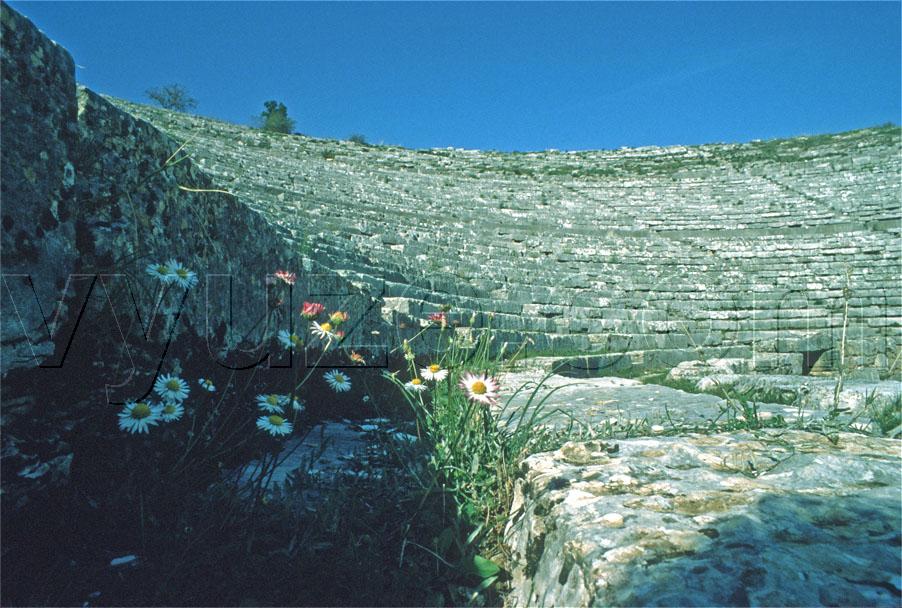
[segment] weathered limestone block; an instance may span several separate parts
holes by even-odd
[[[539,369],[505,374],[501,379],[505,390],[512,394],[514,388],[530,382],[529,389],[522,391],[512,398],[509,404],[494,409],[500,424],[515,428],[521,419],[529,420],[534,413],[543,426],[560,430],[572,428],[591,433],[603,432],[617,435],[638,432],[648,433],[679,429],[688,430],[711,427],[740,419],[744,414],[722,398],[713,395],[687,392],[655,384],[644,384],[637,380],[614,377],[575,379],[557,375],[549,377],[539,389],[534,388],[544,375]],[[779,416],[788,422],[796,422],[802,415],[807,420],[814,417],[823,417],[825,413],[776,403],[760,403],[757,414],[762,421]],[[525,415],[521,418],[521,412],[531,398],[531,403]]]
[[[513,558],[513,591],[507,598],[508,606],[565,606],[862,605],[897,606],[900,582],[899,486],[902,482],[899,441],[841,433],[834,444],[822,435],[799,431],[771,430],[763,432],[632,439],[609,443],[597,441],[566,443],[560,450],[529,456],[522,464],[506,536]]]
[[[717,374],[747,373],[753,370],[752,361],[748,359],[731,359],[723,358],[718,359],[687,361],[680,363],[669,372],[667,377],[668,381],[687,380],[697,380],[705,376]]]
[[[799,353],[756,353],[752,359],[740,358],[731,358],[710,359],[703,361],[686,361],[679,364],[668,373],[668,380],[696,380],[714,374],[740,374],[753,373],[788,374],[801,375],[803,370],[803,355]]]
[[[798,399],[808,416],[828,411],[834,407],[835,394],[838,378],[756,374],[752,375],[734,374],[715,374],[699,379],[695,387],[702,391],[719,391],[725,388],[740,394],[782,394],[784,402]],[[867,408],[880,408],[891,406],[899,400],[902,393],[902,384],[893,380],[878,381],[857,379],[853,378],[844,381],[839,395],[838,406],[842,413],[842,418],[863,416],[862,424],[868,420],[870,413]]]
[[[76,258],[75,241],[75,156],[78,137],[75,96],[74,63],[68,52],[46,37],[26,19],[3,3],[0,7],[2,26],[2,112],[3,144],[0,150],[0,185],[2,189],[2,252],[3,268],[2,303],[0,372],[4,375],[12,368],[37,365],[53,352],[54,346],[49,331],[69,317],[68,305],[60,300]]]
[[[823,331],[814,333],[801,333],[782,336],[776,340],[776,351],[782,353],[798,353],[829,350],[835,346],[834,338],[829,331]]]

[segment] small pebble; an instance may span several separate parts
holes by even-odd
[[[651,426],[651,429],[652,433],[659,434],[664,432],[665,428],[661,425],[656,424]]]
[[[636,480],[630,476],[625,474],[614,474],[609,478],[608,483],[611,484],[632,485],[636,483]]]
[[[115,558],[111,560],[110,565],[111,567],[115,567],[124,565],[129,564],[137,560],[137,556],[132,554],[131,554]]]
[[[601,521],[605,526],[612,527],[622,527],[624,524],[624,519],[622,515],[618,513],[608,513],[601,517]]]

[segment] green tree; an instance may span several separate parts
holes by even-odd
[[[262,124],[261,129],[269,132],[290,133],[294,130],[295,121],[287,116],[287,107],[282,103],[271,100],[264,103],[265,109],[261,114]]]
[[[168,109],[183,112],[196,108],[197,104],[197,100],[190,96],[187,91],[182,85],[176,84],[171,84],[160,87],[149,89],[145,93],[147,97],[162,107]]]

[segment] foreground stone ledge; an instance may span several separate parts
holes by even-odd
[[[501,425],[513,430],[525,420],[532,420],[544,428],[556,430],[575,429],[589,433],[588,438],[594,438],[596,433],[618,436],[682,431],[721,430],[724,425],[746,418],[739,398],[754,404],[755,414],[762,425],[788,424],[800,426],[835,417],[837,423],[854,424],[855,429],[870,432],[881,431],[874,417],[882,409],[897,404],[902,386],[896,381],[873,382],[847,381],[839,395],[839,411],[832,412],[837,379],[796,376],[718,374],[702,378],[697,385],[698,392],[688,392],[656,384],[646,384],[638,380],[618,377],[576,378],[553,375],[545,378],[542,370],[534,368],[504,374],[502,381],[505,400],[493,410]],[[724,390],[735,396],[732,401],[713,394]],[[781,397],[780,403],[769,402],[775,395]],[[898,430],[883,434],[895,437]]]
[[[898,605],[900,590],[900,441],[843,433],[831,439],[815,433],[773,429],[759,432],[634,439],[615,442],[569,442],[557,451],[532,455],[523,461],[505,537],[512,553],[513,589],[506,601],[509,606],[846,605]]]

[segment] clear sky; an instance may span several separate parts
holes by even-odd
[[[99,92],[143,102],[146,88],[180,82],[199,102],[196,113],[247,124],[269,98],[284,102],[300,133],[341,139],[358,132],[368,140],[414,147],[458,147],[505,150],[583,149],[735,141],[840,131],[900,121],[900,28],[900,2],[880,3],[268,3],[82,2],[9,2],[74,55],[78,81]]]

